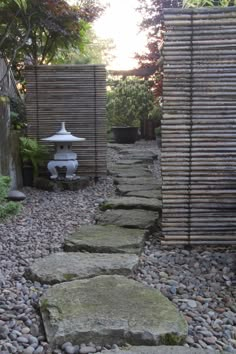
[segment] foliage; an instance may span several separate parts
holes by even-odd
[[[11,127],[15,130],[20,130],[26,127],[26,110],[24,102],[19,98],[12,98],[11,96],[10,101],[10,108],[11,114],[10,112],[11,123]]]
[[[8,192],[10,188],[10,184],[11,180],[10,177],[6,176],[0,176],[0,219],[2,219],[8,216],[8,215],[12,215],[16,214],[19,210],[20,208],[20,204],[12,201],[8,201],[7,198]]]
[[[58,49],[70,50],[72,48],[77,48],[82,52],[84,47],[84,39],[86,32],[90,27],[89,23],[93,22],[101,13],[103,9],[98,2],[89,0],[81,0],[74,6],[70,5],[64,0],[5,0],[0,3],[0,50],[3,56],[9,59],[9,68],[12,64],[14,71],[20,70],[25,62],[29,64],[45,64],[51,62],[56,54]]]
[[[107,102],[107,115],[108,121],[110,125],[121,126],[128,126],[139,127],[140,123],[140,120],[146,118],[153,107],[154,101],[154,97],[153,93],[150,88],[149,84],[147,80],[133,79],[125,79],[120,81],[108,91]]]
[[[76,64],[104,64],[108,65],[110,61],[111,61],[113,57],[111,54],[112,49],[114,49],[114,44],[112,39],[102,39],[98,38],[96,34],[91,27],[86,33],[84,39],[84,45],[83,52],[76,48],[72,48],[68,51],[63,49],[59,50],[58,51],[52,62],[54,64],[61,64],[65,63]]]
[[[211,7],[216,6],[225,7],[232,6],[236,6],[236,0],[183,0],[183,6],[186,7]]]
[[[163,32],[164,28],[163,21],[163,13],[162,11],[164,7],[178,7],[182,4],[181,0],[138,0],[139,4],[137,11],[141,13],[142,19],[140,26],[140,31],[147,33],[147,42],[146,47],[147,49],[145,53],[141,55],[137,53],[136,57],[139,61],[140,67],[156,67],[157,71],[153,77],[154,85],[154,93],[157,98],[162,95],[162,64],[161,52],[160,48],[162,44],[163,40]]]
[[[49,156],[47,148],[43,145],[39,144],[36,139],[32,139],[27,137],[21,137],[20,140],[20,151],[22,160],[27,163],[29,162],[32,164],[33,168],[34,178],[38,176],[38,171],[39,167],[48,157]]]
[[[152,110],[149,112],[148,117],[148,118],[154,120],[159,122],[157,123],[160,123],[162,115],[161,107],[160,106],[158,102],[156,102],[153,106]]]
[[[161,127],[160,126],[156,128],[155,129],[155,134],[157,137],[161,137]]]

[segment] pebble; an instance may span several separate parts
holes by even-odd
[[[35,351],[36,350],[32,347],[31,346],[27,347],[25,350],[24,348],[23,354],[33,354]]]
[[[96,353],[96,348],[92,346],[83,346],[85,347],[81,347],[80,350],[80,354],[83,354]]]

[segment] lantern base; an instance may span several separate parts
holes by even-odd
[[[65,179],[70,180],[78,179],[79,178],[75,173],[79,165],[78,161],[76,160],[53,160],[55,161],[50,161],[47,166],[49,171],[51,174],[50,178],[53,180],[59,179],[58,178],[58,172],[56,168],[57,167],[61,168],[65,167],[66,169],[66,174]]]

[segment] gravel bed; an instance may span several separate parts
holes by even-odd
[[[154,288],[158,289],[174,303],[184,315],[188,323],[189,329],[186,346],[198,348],[224,350],[231,353],[236,353],[236,287],[232,285],[235,274],[236,249],[232,247],[217,247],[195,246],[191,249],[180,247],[161,246],[154,234],[146,244],[144,250],[141,256],[140,264],[136,274],[136,280],[140,281]]]
[[[48,192],[30,188],[24,188],[23,191],[26,195],[22,210],[19,215],[0,224],[0,348],[0,354],[8,353],[39,354],[50,352],[42,329],[38,309],[38,300],[47,286],[26,280],[23,276],[26,267],[35,259],[60,250],[65,236],[77,229],[80,225],[93,223],[99,203],[108,196],[113,195],[114,189],[111,177],[106,180],[102,180],[83,190],[76,192],[67,191],[61,192]]]
[[[65,236],[77,229],[80,225],[93,223],[98,206],[102,199],[114,194],[111,176],[106,179],[79,192],[47,192],[29,188],[23,189],[27,197],[23,204],[23,209],[19,215],[0,224],[0,353],[39,354],[51,353],[45,338],[38,310],[38,299],[48,286],[39,283],[26,280],[23,276],[25,268],[35,259],[60,250]],[[185,346],[213,349],[221,349],[236,354],[236,287],[231,285],[235,274],[235,262],[236,252],[235,248],[225,247],[202,247],[198,246],[188,249],[181,247],[161,246],[157,239],[156,235],[152,235],[145,245],[135,277],[138,280],[154,288],[160,289],[179,309],[184,315],[189,325],[189,332]],[[62,352],[70,354],[99,352],[102,348],[89,343],[74,347],[71,343],[64,343]],[[135,145],[158,153],[160,159],[160,153],[155,142],[147,142],[139,141]],[[108,149],[108,163],[112,164],[120,159],[119,153],[114,149]],[[160,180],[159,158],[150,168],[155,176]],[[62,350],[54,350],[53,354],[60,354]],[[118,347],[114,343],[113,350]]]

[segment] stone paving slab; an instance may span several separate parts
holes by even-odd
[[[160,200],[153,198],[148,198],[132,197],[128,197],[124,196],[126,197],[110,198],[105,201],[105,202],[100,205],[100,209],[102,210],[113,209],[134,209],[132,210],[139,209],[158,211],[161,211],[162,207],[162,203]]]
[[[55,253],[41,259],[36,260],[26,272],[26,277],[32,280],[47,284],[53,284],[71,281],[77,279],[82,279],[94,277],[99,275],[110,274],[130,275],[138,262],[138,256],[133,254],[100,254],[96,253],[92,254],[86,253],[65,253],[61,252],[59,253]]]
[[[130,192],[147,191],[160,191],[161,186],[160,185],[156,183],[156,184],[147,185],[141,184],[137,184],[133,183],[135,184],[122,184],[116,185],[116,191],[121,195],[125,195]]]
[[[114,183],[117,184],[124,184],[139,185],[143,185],[147,186],[149,185],[153,185],[157,186],[157,185],[161,186],[157,183],[157,180],[153,177],[149,176],[147,177],[143,177],[125,178],[115,177],[114,179]]]
[[[143,240],[145,235],[145,231],[138,229],[131,229],[120,227],[113,225],[102,226],[100,225],[85,225],[80,228],[79,231],[74,233],[66,238],[64,244],[64,250],[68,252],[73,252],[84,251],[96,253],[134,253],[139,254],[141,248],[143,244]]]
[[[134,157],[137,157],[136,159],[139,159],[137,156],[139,156],[141,157],[140,160],[143,157],[152,158],[152,160],[157,158],[158,156],[158,154],[154,152],[145,150],[143,150],[139,148],[135,149],[133,148],[131,149],[124,149],[120,150],[120,154],[123,155],[128,155],[128,159],[134,159]]]
[[[146,190],[142,191],[143,190],[139,191],[133,191],[126,193],[127,198],[128,197],[132,197],[147,198],[155,198],[160,199],[162,198],[162,194],[160,190]]]
[[[129,159],[121,159],[123,160],[118,160],[116,163],[117,166],[128,165],[128,166],[137,165],[143,165],[141,166],[145,165],[142,159],[141,160]]]
[[[105,354],[116,354],[114,353],[121,354],[220,354],[227,353],[225,352],[221,352],[213,350],[206,350],[193,348],[189,348],[182,346],[138,346],[134,347],[131,347],[118,350],[105,350],[100,353]]]
[[[148,229],[155,228],[157,224],[159,218],[159,214],[157,211],[143,210],[142,209],[130,210],[129,211],[122,209],[118,209],[114,210],[108,210],[96,216],[97,223],[103,225],[111,225],[111,224],[123,227],[131,228]]]
[[[109,173],[114,176],[117,177],[122,178],[126,178],[143,177],[148,177],[152,176],[151,173],[151,172],[144,168],[129,168],[124,169],[118,168],[112,168],[114,169],[109,169]]]
[[[170,342],[173,344],[182,344],[187,334],[187,325],[183,315],[178,312],[175,306],[166,298],[158,290],[146,287],[142,284],[126,277],[114,275],[115,276],[101,276],[90,279],[74,281],[55,285],[47,290],[46,294],[40,299],[40,307],[46,334],[48,341],[52,347],[59,346],[66,342],[72,342],[73,345],[92,342],[96,345],[114,344],[123,345],[127,343],[135,345],[152,345],[165,344]]]

